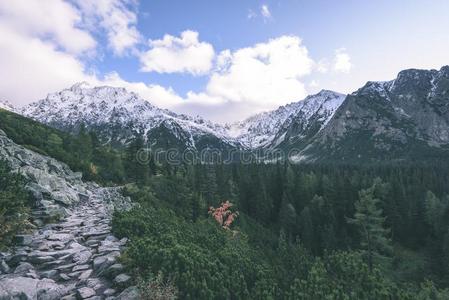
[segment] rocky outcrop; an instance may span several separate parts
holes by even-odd
[[[35,207],[32,214],[32,219],[37,228],[33,233],[16,236],[17,246],[9,253],[0,253],[0,300],[15,299],[37,299],[41,300],[64,299],[126,299],[120,296],[128,294],[131,289],[126,289],[131,283],[131,278],[126,274],[118,259],[127,239],[119,240],[111,234],[111,227],[110,223],[114,209],[129,209],[132,205],[129,198],[123,197],[118,188],[103,188],[94,183],[83,182],[80,173],[73,172],[67,165],[19,146],[6,137],[0,130],[0,159],[6,160],[15,172],[23,174],[28,182],[26,187],[35,199]]]
[[[395,80],[384,82],[370,82],[352,94],[348,95],[333,117],[312,143],[304,150],[302,154],[314,159],[353,160],[358,162],[424,159],[431,159],[447,157],[449,150],[449,65],[437,70],[419,70],[413,69],[401,71]]]

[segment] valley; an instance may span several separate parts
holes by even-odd
[[[370,82],[348,96],[324,90],[305,99],[233,124],[216,124],[199,117],[190,117],[159,108],[122,88],[94,87],[78,84],[21,109],[4,104],[0,112],[0,154],[6,180],[13,182],[0,185],[7,224],[2,242],[0,286],[0,299],[141,299],[158,299],[159,295],[173,299],[321,299],[330,295],[335,298],[380,299],[387,295],[397,299],[427,299],[430,292],[443,299],[448,295],[447,219],[449,190],[447,183],[448,127],[449,68],[438,70],[404,70],[393,82]],[[217,154],[236,153],[253,156],[255,160],[201,161],[157,159],[155,150]],[[268,159],[269,151],[295,153],[287,159]],[[377,242],[371,243],[363,226],[369,227]],[[22,205],[9,206],[23,197]],[[22,179],[10,181],[14,173]],[[15,192],[8,192],[8,185],[13,185]]]

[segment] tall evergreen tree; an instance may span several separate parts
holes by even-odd
[[[376,254],[387,253],[391,251],[390,240],[388,236],[391,230],[384,228],[385,217],[383,217],[383,210],[378,207],[380,200],[375,197],[375,190],[381,183],[380,179],[376,179],[374,183],[370,188],[359,191],[359,199],[355,204],[356,211],[353,218],[349,218],[348,222],[357,226],[362,238],[361,246],[366,252],[367,260],[370,271],[372,271],[373,265],[373,259]]]
[[[143,152],[144,148],[144,142],[142,137],[139,135],[132,141],[131,141],[126,150],[126,154],[125,163],[127,178],[141,184],[148,182],[149,172],[147,157],[144,155],[149,155],[149,152]]]

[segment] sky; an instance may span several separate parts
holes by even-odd
[[[105,85],[124,87],[157,106],[192,115],[199,115],[219,123],[232,122],[302,99],[324,88],[343,93],[351,93],[369,81],[382,81],[394,79],[398,71],[409,68],[438,69],[449,63],[449,0],[426,1],[422,0],[373,1],[289,0],[284,1],[232,0],[157,0],[151,1],[123,0],[0,0],[0,100],[6,100],[18,107],[45,98],[47,94],[67,88],[78,82],[85,81],[94,86]]]

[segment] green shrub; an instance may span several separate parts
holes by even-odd
[[[0,161],[0,248],[10,245],[15,234],[24,229],[27,223],[29,210],[29,203],[28,194],[24,189],[24,180],[22,176],[10,172],[10,169],[5,162]]]

